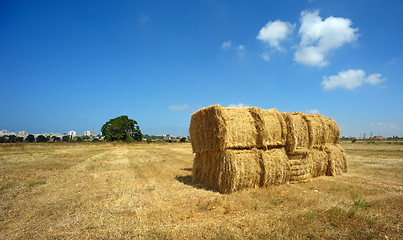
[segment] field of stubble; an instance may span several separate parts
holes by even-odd
[[[0,239],[212,239],[403,239],[403,145],[391,144],[341,143],[349,156],[349,173],[335,177],[319,177],[307,183],[288,184],[260,189],[250,189],[231,194],[220,194],[193,182],[191,176],[193,156],[190,144],[98,144],[0,144]]]

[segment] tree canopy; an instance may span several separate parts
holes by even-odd
[[[130,119],[126,115],[122,115],[122,116],[112,119],[107,122],[103,125],[101,130],[102,134],[105,138],[106,141],[125,141],[123,142],[142,141],[142,134],[138,125],[137,121]]]
[[[31,134],[27,136],[26,141],[29,142],[34,142],[35,140],[35,136]]]

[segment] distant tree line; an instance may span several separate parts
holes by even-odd
[[[0,136],[0,143],[19,143],[26,142],[30,143],[37,142],[72,142],[98,142],[101,141],[97,138],[92,137],[88,136],[75,136],[65,135],[61,137],[55,136],[48,136],[40,135],[36,137],[34,135],[30,134],[25,138],[19,136],[13,135],[8,135]]]
[[[118,117],[111,119],[102,126],[101,130],[104,141],[116,141],[127,142],[142,141],[143,135],[138,124],[135,120],[129,118],[125,115],[123,115]],[[31,134],[25,138],[14,135],[6,135],[0,137],[0,143],[7,143],[30,142],[85,142],[83,141],[90,142],[89,141],[93,142],[100,141],[100,138],[95,138],[88,136],[75,136],[65,135],[61,137],[55,136],[48,136],[40,135],[36,137]],[[180,137],[167,135],[163,136],[150,136],[146,134],[144,137],[148,143],[155,141],[164,142],[185,142],[189,141],[189,137]]]

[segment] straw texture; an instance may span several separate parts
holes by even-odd
[[[247,109],[251,114],[254,119],[255,123],[255,127],[258,134],[257,137],[256,148],[267,149],[280,146],[285,146],[286,142],[287,128],[286,124],[281,114],[275,109],[265,110],[255,107],[251,107]]]
[[[193,167],[193,176],[196,181],[203,182],[208,186],[217,190],[223,193],[227,193],[239,190],[244,188],[259,187],[261,179],[261,174],[260,155],[258,149],[250,150],[239,150],[225,149],[227,150],[211,151],[206,151],[201,153],[197,153],[196,156]]]
[[[333,176],[340,175],[347,172],[347,156],[344,151],[339,144],[326,144],[325,146],[325,150],[327,153],[327,157],[329,165],[327,175],[329,176]]]
[[[260,184],[263,188],[272,184],[278,184],[285,183],[289,180],[290,166],[290,162],[284,148],[276,148],[269,150],[260,150],[261,158],[260,160],[261,164],[261,182]]]
[[[307,154],[310,145],[310,141],[308,124],[304,117],[304,113],[282,113],[283,118],[284,118],[287,125],[287,132],[288,132],[287,136],[286,149],[288,154]]]
[[[219,105],[215,105],[210,107],[201,109],[191,116],[191,122],[189,131],[192,141],[191,140],[193,151],[194,153],[211,150],[221,150],[230,148],[235,149],[250,149],[256,146],[258,136],[254,119],[247,108],[224,108]]]

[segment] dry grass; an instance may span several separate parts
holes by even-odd
[[[315,178],[306,183],[275,185],[264,188],[243,190],[232,194],[220,194],[192,181],[191,174],[194,156],[190,144],[22,144],[18,145],[0,144],[0,239],[120,239],[130,238],[145,239],[227,239],[231,238],[260,239],[402,239],[403,201],[403,145],[341,143],[349,157],[348,173],[340,176]]]

